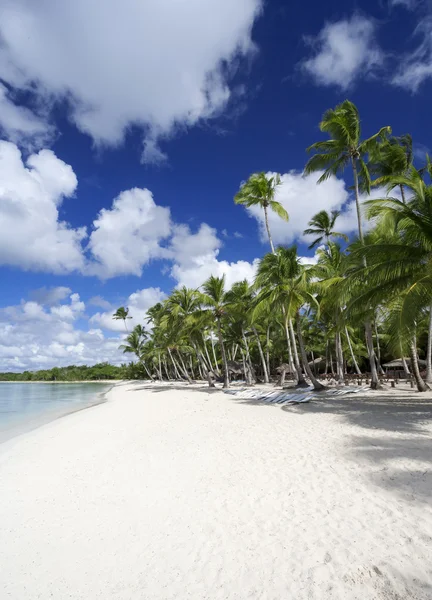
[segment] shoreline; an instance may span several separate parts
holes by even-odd
[[[94,391],[93,400],[89,399],[88,403],[74,407],[63,407],[67,410],[65,412],[58,406],[50,410],[37,415],[11,426],[0,431],[0,448],[4,444],[31,433],[45,426],[55,422],[75,413],[80,412],[107,402],[107,396],[112,389],[122,381],[117,381],[103,391]],[[77,384],[87,384],[88,382],[73,382]],[[36,382],[39,383],[55,383],[53,382]],[[108,382],[102,384],[108,387]],[[24,382],[27,383],[37,383],[35,382]],[[1,382],[5,384],[10,382]],[[65,384],[70,382],[61,382]],[[13,382],[16,383],[23,383],[21,382]]]
[[[278,406],[236,397],[202,385],[162,384],[139,381],[110,387],[103,402],[75,412],[0,446],[0,478],[4,491],[0,498],[0,586],[9,600],[70,597],[82,600],[128,600],[146,597],[156,600],[185,600],[192,598],[219,600],[278,600],[289,597],[298,600],[375,600],[389,598],[428,600],[432,597],[432,508],[429,503],[432,491],[432,402],[429,394],[398,397],[388,392],[324,399],[297,406]]]

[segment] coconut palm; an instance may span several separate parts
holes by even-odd
[[[229,388],[229,375],[226,351],[222,330],[222,319],[225,317],[227,309],[227,301],[225,285],[225,274],[221,277],[210,276],[202,286],[203,292],[200,297],[202,303],[213,315],[216,324],[223,365],[224,388]]]
[[[391,137],[385,140],[372,152],[370,164],[368,166],[370,173],[377,176],[373,183],[374,186],[383,185],[390,191],[395,188],[394,178],[408,175],[413,163],[413,150],[412,137],[408,134],[398,137]],[[405,204],[405,192],[403,183],[399,185],[402,200]]]
[[[294,318],[296,322],[297,335],[303,367],[316,390],[321,390],[325,387],[316,379],[309,365],[301,328],[301,311],[308,305],[317,305],[316,298],[312,292],[311,281],[313,274],[309,268],[301,264],[297,252],[296,245],[289,248],[278,247],[275,254],[267,254],[259,263],[255,283],[260,292],[258,296],[258,301],[269,300],[275,307],[279,307],[284,314],[286,336],[288,345],[290,341],[288,326],[288,318]],[[290,355],[290,364],[294,361]]]
[[[392,322],[391,337],[394,347],[402,347],[402,351],[409,348],[413,362],[413,369],[419,390],[423,391],[427,388],[416,373],[416,358],[417,354],[415,336],[418,323],[424,315],[430,313],[430,300],[432,293],[432,186],[425,183],[421,172],[412,167],[408,176],[395,178],[393,183],[407,187],[413,196],[406,203],[396,198],[387,198],[372,200],[367,203],[371,215],[393,223],[399,237],[394,241],[378,242],[359,248],[353,252],[354,257],[358,255],[367,260],[367,266],[353,271],[349,278],[357,284],[359,292],[354,303],[356,306],[377,305],[387,298],[391,301]]]
[[[126,324],[126,320],[133,318],[129,316],[129,308],[121,307],[117,309],[117,311],[113,314],[112,318],[115,320],[123,320],[125,327],[126,331],[128,331],[127,325]]]
[[[317,171],[324,171],[318,180],[318,184],[344,171],[347,166],[351,165],[354,181],[354,187],[358,226],[358,232],[361,243],[364,243],[364,238],[360,205],[359,178],[361,178],[364,190],[369,194],[371,181],[366,162],[366,158],[375,151],[378,146],[391,132],[391,128],[387,126],[383,127],[374,135],[364,140],[361,139],[361,126],[359,113],[357,107],[347,99],[335,108],[327,110],[323,116],[320,126],[321,131],[329,134],[330,140],[317,142],[309,147],[308,151],[316,152],[308,161],[305,168],[305,175]],[[372,380],[371,384],[372,388],[377,388],[379,383],[375,360],[371,322],[367,319],[365,326],[366,342],[368,350]]]
[[[309,224],[309,228],[304,231],[304,235],[312,235],[319,236],[309,245],[308,249],[312,249],[322,244],[323,242],[328,245],[331,238],[340,238],[347,242],[349,238],[343,233],[334,231],[335,223],[340,215],[340,211],[334,210],[330,213],[324,210],[322,210],[312,217],[308,224]]]
[[[266,228],[272,253],[275,252],[269,225],[268,214],[269,209],[276,213],[279,217],[286,221],[289,221],[289,215],[281,203],[275,200],[276,191],[281,184],[281,179],[279,174],[268,176],[265,172],[252,174],[247,181],[241,185],[239,192],[234,197],[234,203],[248,207],[255,206],[259,206],[263,209]]]
[[[387,126],[382,128],[374,135],[364,140],[361,139],[361,126],[359,113],[357,107],[347,99],[334,109],[329,109],[324,113],[320,126],[320,131],[330,134],[330,140],[318,142],[311,145],[306,151],[316,153],[308,160],[304,171],[306,175],[317,171],[324,171],[317,182],[321,183],[331,177],[343,172],[347,166],[351,164],[354,180],[354,188],[357,213],[359,238],[363,241],[363,234],[360,204],[359,181],[360,175],[366,191],[369,194],[371,181],[365,158],[377,149],[379,143],[383,141],[391,132],[391,128]]]

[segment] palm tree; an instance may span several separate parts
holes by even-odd
[[[349,238],[344,234],[333,230],[337,219],[341,215],[340,211],[334,210],[329,213],[324,210],[322,210],[312,217],[308,224],[309,224],[309,228],[304,231],[304,235],[317,235],[318,237],[309,245],[308,249],[312,249],[324,242],[328,245],[330,238],[337,237],[342,239],[347,242]]]
[[[128,316],[129,314],[129,308],[121,307],[117,309],[117,311],[113,314],[112,318],[115,320],[123,320],[125,327],[126,331],[128,332],[127,326],[126,325],[126,321],[127,319],[131,319],[133,317]]]
[[[387,126],[382,128],[375,134],[365,140],[361,140],[361,127],[358,109],[352,102],[346,100],[334,109],[327,110],[323,116],[320,126],[320,130],[329,134],[330,140],[317,142],[310,146],[307,150],[317,152],[308,161],[305,168],[305,174],[325,170],[318,180],[318,184],[342,172],[350,163],[353,174],[359,238],[363,245],[364,239],[360,206],[359,179],[360,175],[366,193],[370,192],[371,181],[365,158],[376,150],[377,146],[391,133],[391,128]],[[368,319],[365,323],[366,341],[369,357],[372,380],[371,387],[377,389],[379,382],[375,361],[372,328],[371,324]]]
[[[395,186],[393,178],[408,175],[413,163],[413,156],[412,137],[408,134],[398,137],[391,137],[383,141],[372,153],[369,169],[370,173],[377,176],[372,185],[376,186],[385,184],[390,192]],[[403,184],[399,184],[402,200],[405,204],[405,193]]]
[[[223,388],[229,388],[229,375],[225,345],[222,332],[222,319],[226,316],[227,302],[225,286],[225,274],[221,277],[210,276],[202,286],[203,292],[200,297],[202,304],[209,309],[212,313],[216,323],[220,348],[222,356],[224,381]]]
[[[398,236],[395,241],[378,241],[355,250],[352,255],[367,259],[367,267],[357,268],[349,277],[357,287],[358,293],[353,306],[377,305],[385,299],[389,299],[392,316],[390,332],[390,338],[395,348],[401,348],[402,353],[409,348],[413,364],[413,370],[419,391],[428,389],[419,375],[415,337],[417,326],[423,316],[430,313],[430,301],[432,294],[432,185],[425,184],[421,172],[412,167],[408,176],[394,178],[395,185],[404,185],[413,195],[407,203],[395,198],[387,198],[372,200],[367,203],[371,216],[380,218],[387,223],[393,223]],[[432,341],[429,335],[428,350]]]
[[[167,300],[166,305],[168,310],[167,319],[167,323],[170,329],[179,332],[190,341],[210,387],[214,387],[211,377],[211,365],[207,364],[199,346],[198,338],[202,330],[202,324],[201,295],[197,290],[189,289],[184,286],[173,292]]]
[[[324,114],[320,126],[320,131],[330,134],[330,140],[318,142],[311,145],[307,150],[317,152],[308,160],[304,171],[306,175],[318,171],[325,170],[318,180],[318,184],[344,171],[349,163],[352,167],[357,214],[359,238],[363,243],[363,232],[360,206],[359,177],[361,177],[366,192],[370,193],[371,180],[365,160],[366,156],[376,151],[378,144],[384,140],[391,132],[391,128],[387,126],[382,128],[375,134],[365,140],[361,140],[361,127],[358,109],[352,102],[346,100],[334,109],[327,110]]]
[[[269,225],[268,216],[268,210],[269,208],[285,221],[289,221],[289,216],[282,204],[274,199],[276,194],[277,189],[281,184],[281,179],[279,173],[269,177],[264,172],[252,174],[247,181],[241,185],[239,192],[234,196],[234,203],[249,207],[258,205],[263,209],[264,213],[266,228],[272,253],[275,252]]]
[[[303,367],[316,390],[321,390],[325,387],[316,379],[309,365],[301,328],[301,312],[307,304],[317,306],[317,301],[312,291],[311,280],[313,273],[310,269],[301,264],[297,252],[296,245],[289,248],[278,247],[275,254],[267,254],[259,263],[256,276],[255,285],[260,290],[258,301],[268,300],[276,307],[280,308],[284,315],[286,336],[289,350],[290,340],[288,326],[288,320],[292,317],[296,320],[297,328],[297,334]],[[294,361],[290,355],[290,364]],[[302,375],[300,370],[299,377]]]

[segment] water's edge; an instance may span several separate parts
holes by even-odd
[[[38,415],[26,421],[11,427],[12,428],[0,431],[0,446],[16,438],[29,433],[48,424],[81,411],[98,406],[107,402],[107,394],[117,385],[117,381],[111,385],[106,383],[92,382],[95,386],[102,385],[108,388],[101,391],[95,390],[94,395],[83,405],[74,407],[70,407],[65,411],[58,409]],[[54,386],[61,382],[52,382]],[[76,382],[77,386],[84,382]]]

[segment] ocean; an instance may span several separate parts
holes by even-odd
[[[109,390],[112,385],[104,383],[18,383],[0,382],[0,443],[33,429],[72,412],[88,407],[103,401],[103,394]]]

